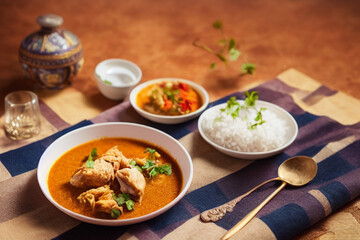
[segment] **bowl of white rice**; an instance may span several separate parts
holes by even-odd
[[[257,100],[253,107],[240,110],[238,117],[234,117],[221,110],[227,107],[227,103],[214,106],[205,111],[200,117],[198,123],[198,128],[202,138],[216,149],[225,154],[236,158],[253,160],[266,158],[277,154],[285,150],[288,146],[292,144],[296,138],[298,133],[298,126],[294,118],[284,109],[274,104],[268,102]],[[242,106],[244,105],[244,100],[235,100]],[[258,116],[261,111],[261,124]]]

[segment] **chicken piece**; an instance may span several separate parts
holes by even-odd
[[[85,166],[85,164],[77,170],[70,180],[70,184],[74,186],[75,187],[81,188],[86,187],[98,187],[102,186],[106,184],[110,181],[114,179],[114,172],[115,172],[112,164],[102,159],[98,159],[94,161],[94,166],[93,168],[89,168]]]
[[[115,175],[120,185],[120,191],[123,193],[127,193],[131,195],[136,198],[139,202],[141,202],[143,194],[144,194],[146,183],[146,181],[143,175],[140,171],[135,168],[124,168],[122,169],[117,171]]]
[[[126,158],[117,148],[117,146],[115,146],[110,149],[102,155],[101,159],[105,159],[104,160],[113,164],[114,170],[115,172],[120,169],[122,168],[126,168],[130,167],[130,159]]]
[[[113,192],[110,188],[109,185],[107,185],[97,188],[91,189],[79,195],[78,200],[82,203],[84,204],[89,203],[92,208],[93,211],[98,212],[102,212],[110,214],[113,209],[118,209],[122,214],[123,212],[123,207],[119,206],[113,197]]]

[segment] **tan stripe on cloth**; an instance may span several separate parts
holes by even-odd
[[[310,190],[309,193],[310,194],[316,198],[323,207],[324,208],[325,216],[329,216],[327,215],[331,214],[332,210],[331,206],[328,200],[324,194],[320,191],[315,189],[314,190]]]
[[[202,223],[198,215],[183,223],[184,224],[173,231],[163,238],[163,240],[193,240],[191,239],[202,240],[219,239],[228,231],[211,222],[207,223]],[[256,239],[260,239],[275,240],[276,238],[273,233],[265,223],[258,218],[255,217],[240,231],[233,236],[232,239],[241,240]]]
[[[349,137],[339,140],[341,141],[332,142],[328,143],[324,148],[323,147],[319,153],[318,153],[313,157],[316,162],[318,163],[329,157],[335,153],[346,147],[357,140],[355,136],[349,136]]]
[[[37,182],[36,174],[36,170],[33,170],[1,182],[0,183],[0,187],[1,191],[0,198],[0,239],[48,239],[57,235],[75,226],[80,222],[64,214],[54,207],[43,195]]]
[[[11,178],[11,175],[3,164],[0,161],[0,182],[8,179]]]
[[[12,140],[6,137],[5,132],[6,131],[0,131],[0,144],[1,148],[0,149],[0,153],[6,152],[13,149],[17,149],[18,148],[39,140],[51,135],[52,134],[58,131],[55,127],[50,124],[43,116],[41,119],[41,130],[39,134],[29,139],[17,141]],[[4,115],[0,118],[0,122],[4,122]]]
[[[202,138],[198,131],[194,131],[196,132],[191,133],[180,139],[180,141],[183,145],[188,151],[192,158],[193,162],[194,169],[193,180],[189,192],[211,183],[236,171],[243,168],[252,162],[247,160],[238,159],[226,156],[215,149],[202,139]]]
[[[49,205],[41,207],[33,211],[19,216],[8,221],[4,222],[0,224],[0,239],[43,239],[49,239],[55,237],[79,224],[79,222],[72,218],[64,214],[54,207]]]
[[[340,92],[328,97],[324,96],[321,100],[316,101],[316,104],[310,105],[302,101],[305,97],[321,87],[321,84],[300,72],[294,69],[290,69],[278,75],[279,79],[288,85],[299,90],[289,94],[294,98],[295,103],[296,103],[304,110],[313,114],[323,116],[327,116],[343,124],[354,124],[360,121],[360,102],[359,100]]]
[[[96,105],[97,103],[96,101],[92,101],[89,97],[71,87],[66,88],[59,91],[54,91],[42,89],[42,90],[37,92],[40,98],[59,116],[66,122],[71,124],[75,124],[85,119],[90,119],[101,113],[105,109],[103,109]]]

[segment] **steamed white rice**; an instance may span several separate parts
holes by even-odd
[[[281,119],[269,109],[267,109],[261,112],[263,118],[266,122],[256,127],[255,129],[248,129],[254,122],[255,124],[256,111],[252,109],[246,112],[241,111],[240,117],[234,119],[229,115],[220,111],[220,107],[214,111],[208,111],[208,112],[202,122],[202,128],[205,135],[212,141],[221,146],[235,151],[244,152],[263,152],[272,150],[280,147],[285,144],[286,138],[285,138],[288,127],[285,121]]]

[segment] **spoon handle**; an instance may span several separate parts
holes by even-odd
[[[200,215],[201,220],[205,222],[215,222],[223,218],[224,215],[228,212],[232,212],[236,204],[245,197],[260,187],[272,181],[276,180],[280,180],[280,178],[278,177],[263,182],[252,189],[250,190],[246,193],[222,205],[205,211]]]
[[[283,181],[281,185],[270,195],[261,203],[233,227],[222,237],[222,240],[227,240],[240,230],[249,222],[250,222],[261,209],[277,194],[285,187],[287,183]]]

